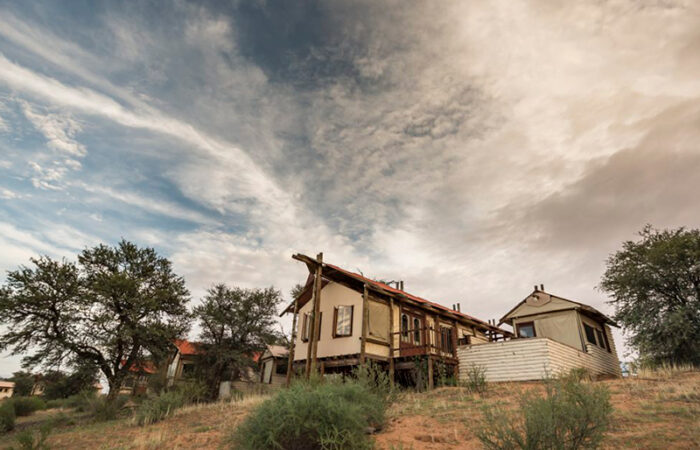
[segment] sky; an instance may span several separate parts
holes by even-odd
[[[434,1],[246,1],[208,2],[160,1],[107,2],[79,0],[68,2],[0,2],[0,278],[38,254],[71,260],[84,248],[125,239],[154,248],[173,262],[175,272],[185,277],[194,306],[214,282],[245,287],[275,286],[285,294],[307,276],[306,266],[291,259],[292,253],[323,254],[325,261],[377,278],[403,280],[407,291],[485,319],[498,319],[542,282],[548,291],[613,313],[605,293],[597,289],[607,257],[649,223],[658,228],[700,225],[700,1],[622,0],[579,2],[544,0]],[[0,358],[0,375],[19,369],[19,357]],[[619,329],[614,331],[621,358],[626,352]],[[291,318],[280,320],[288,331]]]

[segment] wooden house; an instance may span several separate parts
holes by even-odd
[[[316,259],[298,253],[293,258],[306,264],[310,272],[303,291],[283,312],[293,314],[293,334],[290,347],[289,368],[297,372],[310,373],[319,370],[323,373],[344,372],[367,361],[374,361],[388,368],[392,381],[397,372],[413,369],[417,361],[425,361],[427,365],[428,384],[432,385],[434,377],[434,366],[437,361],[449,371],[456,371],[458,363],[457,348],[460,344],[478,345],[509,337],[511,333],[496,326],[461,312],[459,307],[450,308],[411,294],[402,289],[402,283],[395,287],[324,262],[320,253]]]
[[[260,371],[260,382],[268,385],[280,386],[285,384],[288,365],[288,349],[279,345],[267,345],[265,350],[261,355],[259,359]]]
[[[465,372],[471,365],[477,365],[486,369],[487,380],[494,381],[532,380],[567,372],[574,368],[586,368],[593,376],[621,376],[621,370],[610,326],[617,326],[614,321],[593,307],[546,292],[541,284],[499,320],[513,327],[515,334],[514,339],[485,346],[463,346],[458,351],[463,376],[467,376]]]
[[[15,383],[10,381],[6,381],[0,380],[0,400],[5,398],[9,398],[13,396],[15,385]]]

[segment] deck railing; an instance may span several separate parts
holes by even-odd
[[[427,327],[411,328],[396,332],[390,333],[393,344],[391,357],[396,357],[426,355],[436,355],[457,358],[456,350],[457,344],[456,333],[453,328],[448,328],[442,327],[438,329],[429,326]],[[398,347],[395,343],[398,339]]]

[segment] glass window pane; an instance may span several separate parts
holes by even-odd
[[[596,345],[595,333],[593,328],[586,324],[584,324],[584,328],[587,341],[592,344]]]
[[[535,336],[534,324],[532,323],[528,323],[526,324],[518,324],[517,328],[519,337],[526,338],[536,337]]]
[[[339,306],[337,310],[336,335],[341,336],[348,336],[351,334],[352,306]]]

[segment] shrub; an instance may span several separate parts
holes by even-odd
[[[106,396],[91,396],[93,397],[86,396],[80,399],[76,410],[82,412],[87,411],[95,421],[108,421],[118,418],[128,400],[128,396],[118,396],[112,403],[108,402]]]
[[[0,432],[4,433],[10,431],[14,429],[15,419],[16,418],[14,406],[10,400],[6,400],[0,403]]]
[[[548,380],[544,397],[532,392],[523,395],[520,400],[520,417],[499,409],[484,409],[485,424],[476,434],[487,449],[556,449],[567,450],[598,447],[609,424],[612,407],[610,403],[610,394],[605,386],[582,382],[575,377],[567,377],[560,379]]]
[[[472,364],[466,368],[466,378],[463,383],[468,390],[473,393],[481,393],[487,390],[486,372],[486,368],[482,366]]]
[[[8,401],[13,405],[16,416],[29,416],[34,412],[38,410],[46,409],[46,404],[41,398],[37,397],[13,397]]]
[[[183,404],[199,403],[207,401],[209,399],[208,386],[203,382],[190,380],[177,383],[174,388],[173,391],[178,393],[182,398]]]
[[[372,449],[372,441],[367,432],[370,427],[379,427],[383,424],[386,404],[382,396],[372,391],[364,381],[353,380],[345,383],[335,382],[316,384],[298,382],[287,389],[280,391],[272,398],[264,402],[246,418],[234,433],[231,440],[234,447],[252,450],[273,448],[287,450],[344,449]]]
[[[391,380],[388,372],[376,363],[370,361],[369,363],[358,366],[352,371],[352,375],[355,381],[366,388],[372,393],[376,395],[387,405],[395,399],[397,391],[392,386]]]
[[[183,395],[178,392],[172,391],[163,394],[145,399],[141,404],[136,411],[134,419],[138,425],[148,425],[159,421],[173,414],[173,412],[184,404]]]
[[[25,430],[18,434],[16,438],[19,445],[18,450],[50,450],[50,448],[46,441],[51,431],[51,424],[47,423],[40,427],[38,435],[35,436],[31,430]]]

